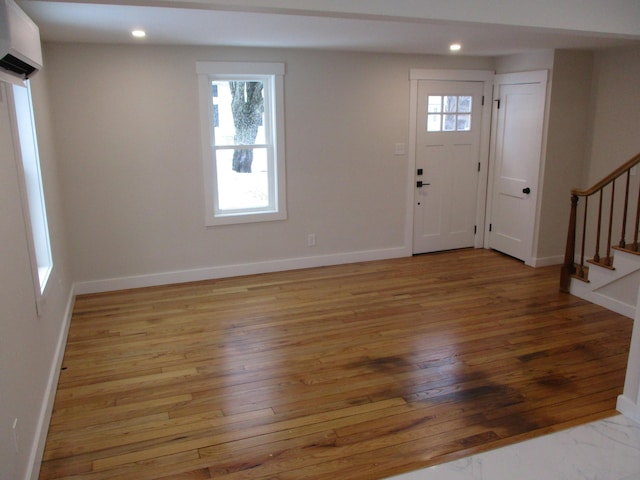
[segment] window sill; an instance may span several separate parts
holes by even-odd
[[[281,212],[246,214],[233,214],[211,218],[207,218],[205,223],[206,227],[215,226],[239,224],[254,223],[285,220],[287,219],[287,212]]]

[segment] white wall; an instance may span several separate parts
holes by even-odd
[[[550,70],[553,68],[554,56],[554,50],[542,50],[531,52],[497,57],[495,61],[496,69],[496,74],[541,70]]]
[[[67,225],[73,257],[74,278],[82,282],[235,265],[314,257],[318,263],[362,258],[363,252],[385,257],[408,252],[404,237],[408,158],[394,155],[394,143],[408,141],[409,97],[409,68],[445,68],[492,69],[492,59],[453,57],[427,57],[285,50],[173,47],[137,47],[51,44],[46,46],[50,70],[55,129],[60,154]],[[286,63],[285,90],[287,183],[289,217],[287,221],[204,228],[202,164],[199,135],[195,62],[200,60],[273,61]],[[306,247],[308,233],[317,234],[317,247]],[[171,276],[165,281],[194,277]]]
[[[34,463],[39,464],[41,452],[53,398],[48,395],[57,380],[61,348],[67,319],[71,288],[68,273],[66,244],[56,171],[56,160],[51,136],[45,76],[44,72],[33,78],[32,85],[43,177],[52,245],[54,268],[42,316],[37,316],[26,237],[28,233],[23,218],[16,159],[12,144],[10,122],[5,85],[0,81],[0,187],[0,273],[0,304],[2,308],[0,325],[0,478],[9,480],[29,478]],[[14,447],[13,423],[17,417],[18,450]]]
[[[590,116],[590,134],[588,139],[586,164],[583,184],[576,186],[585,188],[595,184],[618,167],[640,152],[640,143],[638,139],[638,130],[640,126],[640,92],[637,87],[640,76],[640,47],[635,48],[615,49],[597,52],[594,56],[593,83]],[[627,244],[632,242],[635,225],[635,200],[638,194],[638,176],[631,177],[629,194],[630,204],[625,235]],[[615,206],[621,211],[625,195],[624,176],[616,182]],[[612,241],[615,246],[621,238],[621,214],[613,218]],[[592,204],[587,228],[594,232],[597,221],[597,208]],[[595,253],[595,239],[592,232],[587,238],[586,252],[587,258]],[[600,247],[600,255],[606,255],[607,235],[608,229],[602,228]],[[610,187],[604,194],[603,210],[607,212],[609,207]],[[605,225],[609,222],[605,212]]]
[[[640,95],[638,85],[640,78],[640,47],[635,48],[614,49],[597,52],[595,56],[593,130],[588,180],[589,185],[596,182],[636,154],[640,152],[639,130],[640,126]]]
[[[590,130],[591,95],[593,64],[593,52],[583,51],[557,50],[555,53],[550,85],[545,159],[542,182],[543,188],[539,208],[539,224],[536,242],[536,256],[541,259],[556,259],[556,263],[561,263],[563,259],[570,213],[570,189],[584,186]]]

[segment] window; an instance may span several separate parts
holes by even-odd
[[[427,132],[456,131],[471,131],[471,119],[472,97],[465,95],[461,96],[449,95],[430,96],[428,97]]]
[[[28,81],[23,86],[13,85],[12,90],[18,143],[24,181],[24,191],[29,212],[25,212],[25,217],[31,228],[31,257],[34,282],[37,286],[37,299],[39,304],[53,267],[50,242],[40,164],[30,85]]]
[[[220,225],[286,219],[285,184],[283,98],[284,63],[270,63],[198,62],[196,68],[199,79],[203,149],[206,225]]]

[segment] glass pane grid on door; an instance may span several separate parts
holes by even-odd
[[[472,95],[429,95],[427,107],[427,132],[444,132],[467,131],[471,130]]]

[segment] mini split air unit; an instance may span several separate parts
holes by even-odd
[[[39,30],[35,24],[13,0],[0,0],[0,80],[9,81],[13,83],[21,83],[37,72],[42,66],[42,57]]]

